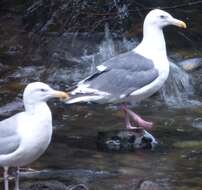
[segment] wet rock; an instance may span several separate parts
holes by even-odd
[[[3,117],[9,116],[13,114],[15,112],[21,111],[23,108],[23,104],[21,99],[18,98],[13,101],[9,103],[8,103],[5,105],[1,107],[0,108],[0,116],[5,116]]]
[[[120,180],[119,183],[114,184],[112,188],[110,189],[115,190],[137,190],[139,188],[140,184],[142,181],[142,179],[141,179],[137,177],[137,178],[130,179],[130,180],[122,182]]]
[[[72,170],[74,169],[71,170],[47,170],[28,172],[20,172],[20,177],[21,179],[26,181],[29,180],[53,180],[57,179],[63,181],[64,181],[70,184],[81,183],[87,183],[91,181],[99,178],[100,179],[108,177],[118,176],[120,174],[116,172],[116,173],[104,171],[98,171],[79,169]]]
[[[0,62],[0,73],[2,73],[8,70],[8,66],[3,64]]]
[[[163,185],[163,186],[158,184],[158,183],[148,180],[139,179],[135,178],[137,179],[134,179],[126,184],[123,184],[115,185],[114,188],[111,189],[115,190],[168,190],[168,188]]]
[[[202,148],[202,141],[196,140],[189,140],[187,141],[182,141],[174,143],[174,147],[184,149],[189,148],[187,149],[191,148],[195,148],[200,149]]]
[[[88,187],[87,186],[83,184],[73,185],[68,185],[68,186],[61,182],[57,181],[53,180],[55,181],[43,181],[31,182],[27,182],[22,184],[21,190],[88,190]]]
[[[17,80],[22,82],[21,83],[26,85],[30,81],[40,81],[42,77],[47,69],[43,66],[27,66],[21,67],[21,66],[17,68],[16,68],[14,72],[10,75],[9,76],[10,80],[11,79]]]
[[[123,131],[120,131],[114,130],[116,131],[103,132],[99,132],[97,138],[97,145],[98,149],[109,151],[133,151],[137,149],[154,149],[154,148],[157,144],[157,142],[153,136],[151,134],[144,130]]]
[[[198,118],[194,119],[192,123],[192,127],[202,130],[202,118]]]
[[[200,69],[199,69],[195,70],[196,71],[190,73],[191,76],[193,80],[192,79],[194,90],[195,95],[199,97],[199,99],[202,95],[202,82],[201,84],[202,78],[202,73],[201,75],[202,70]]]
[[[30,182],[22,184],[21,187],[22,190],[69,190],[69,189],[66,185],[61,182],[57,181],[39,181],[35,182]]]
[[[161,190],[160,186],[156,183],[151,181],[145,181],[143,182],[142,182],[138,190]]]
[[[185,61],[178,62],[178,66],[179,65],[186,71],[193,71],[202,67],[202,58],[198,57],[200,58],[192,58],[184,60]]]
[[[82,184],[77,184],[79,185],[72,185],[68,187],[69,189],[70,190],[88,190],[89,189],[86,185]]]
[[[202,151],[200,150],[193,150],[189,152],[183,155],[182,154],[182,158],[189,159],[187,160],[200,159],[202,158]]]

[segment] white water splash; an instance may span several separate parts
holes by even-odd
[[[194,89],[193,89],[191,76],[187,73],[181,68],[179,66],[172,62],[170,62],[170,73],[168,78],[166,82],[159,92],[160,94],[161,99],[166,103],[166,105],[179,108],[184,107],[194,106],[201,105],[199,101],[191,99],[194,95]]]
[[[97,52],[93,54],[87,55],[86,51],[84,49],[84,55],[81,57],[83,61],[87,62],[91,62],[94,66],[98,66],[99,65],[105,61],[123,52],[129,51],[130,50],[137,46],[138,42],[134,40],[129,40],[124,37],[121,40],[120,38],[115,40],[113,38],[108,25],[106,23],[105,28],[105,35],[101,43],[99,44]]]

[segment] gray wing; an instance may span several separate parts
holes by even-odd
[[[127,96],[134,91],[139,89],[150,83],[158,77],[158,71],[155,69],[153,69],[146,71],[132,72],[127,70],[119,69],[113,69],[106,72],[104,72],[92,80],[87,83],[88,85],[89,83],[89,88],[96,89],[100,91],[108,92],[109,93],[114,95],[112,96],[121,97],[119,96],[125,97]]]
[[[17,132],[17,122],[18,114],[15,115],[9,118],[2,121],[0,121],[0,154],[8,154],[14,151],[19,147],[20,143],[20,138]]]
[[[90,77],[85,80],[84,83],[89,85],[89,88],[95,89],[101,91],[107,92],[118,98],[127,96],[134,91],[139,89],[150,83],[158,77],[158,71],[155,69],[152,61],[138,54],[132,52],[128,52],[115,57],[107,61],[101,65],[106,66],[106,69],[102,71],[99,71]]]
[[[104,62],[102,65],[107,67],[108,69],[113,68],[120,69],[124,69],[132,71],[144,71],[152,69],[154,66],[152,60],[149,59],[143,56],[132,51],[131,51],[124,53],[114,57]]]

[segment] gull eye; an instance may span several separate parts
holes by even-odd
[[[161,20],[162,19],[166,18],[166,16],[162,15],[160,15]]]
[[[42,88],[39,90],[42,92],[47,92],[49,90]]]

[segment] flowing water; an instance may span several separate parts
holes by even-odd
[[[195,94],[192,82],[192,79],[190,75],[176,64],[172,62],[170,62],[170,73],[168,78],[165,84],[160,91],[160,95],[162,99],[168,106],[181,108],[182,107],[198,106],[202,104],[198,101],[193,99]]]
[[[116,129],[123,129],[123,116],[116,106],[87,104],[81,105],[66,105],[54,101],[49,104],[53,111],[54,133],[53,140],[47,152],[38,160],[29,166],[35,169],[81,169],[113,172],[117,172],[118,176],[90,181],[89,186],[93,189],[132,189],[133,185],[139,180],[151,180],[156,182],[166,189],[189,190],[187,189],[197,190],[201,189],[202,164],[201,160],[202,156],[202,145],[201,138],[202,132],[198,129],[192,127],[192,122],[199,117],[202,112],[200,102],[191,100],[195,93],[192,85],[190,76],[182,70],[176,65],[171,63],[171,74],[166,86],[162,89],[160,93],[137,105],[133,108],[146,119],[154,122],[156,127],[151,132],[156,138],[159,143],[158,147],[153,151],[147,151],[141,150],[134,152],[114,153],[98,151],[96,145],[96,136],[99,131],[106,131]],[[58,37],[54,37],[49,43],[50,59],[55,59],[48,68],[44,65],[24,65],[12,68],[4,76],[1,82],[1,108],[0,115],[2,119],[17,111],[22,110],[22,105],[20,102],[22,87],[27,83],[34,80],[43,80],[58,88],[67,88],[85,77],[94,71],[97,65],[113,56],[125,51],[129,50],[136,46],[137,41],[129,39],[117,37],[110,33],[109,29],[106,25],[105,38],[96,37],[90,41],[86,40],[85,36],[79,38],[79,34],[68,34]]]

